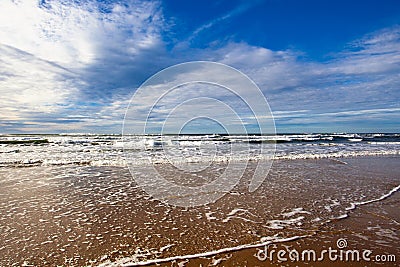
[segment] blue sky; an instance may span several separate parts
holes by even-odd
[[[197,60],[215,61],[235,67],[254,80],[268,101],[276,122],[277,132],[400,132],[400,3],[396,1],[293,1],[283,0],[257,1],[83,1],[72,0],[52,1],[20,1],[2,0],[0,7],[0,133],[96,132],[101,133],[120,133],[126,108],[132,95],[147,78],[166,67],[179,63]]]

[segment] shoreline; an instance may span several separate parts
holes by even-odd
[[[241,253],[241,251],[253,249],[280,243],[287,243],[294,244],[294,241],[300,240],[303,244],[308,245],[308,239],[318,239],[319,233],[324,231],[323,228],[329,228],[336,224],[340,221],[354,218],[352,214],[362,213],[362,211],[358,211],[361,207],[370,205],[387,199],[397,194],[400,200],[399,189],[400,191],[400,184],[394,188],[387,193],[383,195],[378,199],[374,199],[360,203],[353,203],[353,207],[345,208],[348,212],[345,217],[333,219],[320,225],[322,229],[316,231],[314,234],[301,236],[295,236],[287,238],[278,238],[259,243],[251,244],[245,244],[235,247],[223,248],[213,251],[190,255],[181,255],[167,258],[151,260],[142,262],[129,262],[129,259],[122,259],[116,262],[100,264],[99,267],[127,266],[161,266],[158,264],[172,264],[178,261],[186,261],[184,266],[190,266],[190,260],[198,261],[208,265],[212,260],[211,256],[225,255],[229,253]],[[327,259],[317,266],[330,266]],[[229,260],[232,256],[222,261],[228,261],[224,264],[228,264]],[[279,262],[277,266],[281,266],[282,262]],[[365,265],[360,263],[360,267]],[[200,265],[192,265],[196,267]],[[335,230],[340,232],[340,229]],[[227,265],[230,266],[236,266],[234,265]],[[300,264],[297,261],[296,264]]]
[[[331,159],[299,160],[280,160],[274,162],[267,178],[255,192],[249,192],[248,186],[258,162],[250,162],[240,182],[222,198],[205,206],[185,208],[170,206],[149,196],[138,186],[127,168],[102,166],[76,166],[72,165],[23,168],[0,168],[0,194],[2,198],[0,205],[0,228],[2,232],[0,254],[4,256],[0,261],[0,265],[11,266],[26,264],[34,265],[113,266],[128,265],[128,261],[136,265],[189,266],[220,264],[227,266],[244,266],[246,261],[253,260],[251,266],[264,265],[253,256],[262,246],[309,244],[309,240],[318,245],[311,248],[318,248],[327,243],[332,246],[335,242],[330,233],[344,233],[343,227],[356,227],[352,232],[363,230],[356,228],[364,220],[347,223],[356,214],[365,209],[379,215],[380,210],[370,210],[375,206],[388,206],[380,216],[394,218],[379,230],[382,234],[391,232],[394,238],[399,238],[394,229],[398,229],[399,179],[398,165],[400,157],[392,156],[353,157],[340,160]],[[180,176],[173,170],[164,169],[166,175],[177,183],[209,182],[213,172],[217,174],[223,169],[223,165],[215,165],[210,173],[202,172]],[[387,237],[373,236],[374,228],[356,236],[358,239],[369,238],[375,248],[379,242],[392,242]]]
[[[214,160],[215,164],[242,162],[248,161],[248,163],[261,161],[279,161],[286,160],[290,161],[301,160],[316,160],[331,159],[340,162],[340,159],[362,158],[367,157],[393,157],[400,156],[400,150],[392,150],[386,151],[362,151],[338,153],[318,154],[313,154],[285,155],[261,158],[260,157],[248,158],[238,158],[228,159],[224,157]],[[168,164],[172,161],[157,161],[149,162],[147,158],[145,162],[127,163],[125,158],[121,157],[118,161],[106,160],[91,160],[73,161],[41,160],[36,160],[28,159],[11,162],[0,162],[0,168],[15,167],[17,168],[34,167],[70,166],[81,166],[104,167],[120,167],[122,168],[130,166],[145,166],[149,164],[157,165]],[[187,164],[209,162],[207,161],[199,161],[195,162],[191,161],[173,161],[172,164]]]

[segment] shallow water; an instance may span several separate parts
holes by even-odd
[[[248,181],[257,162],[251,162],[239,184],[221,199],[209,205],[192,208],[182,208],[167,205],[148,196],[135,182],[126,167],[87,166],[65,165],[60,166],[0,167],[0,266],[41,265],[63,265],[76,266],[118,262],[139,262],[164,258],[197,254],[211,254],[216,251],[233,250],[240,247],[261,244],[269,240],[277,240],[310,235],[329,222],[339,218],[345,218],[350,209],[365,202],[378,200],[400,185],[399,156],[384,157],[361,157],[340,159],[298,160],[276,160],[267,178],[258,190],[252,193],[248,192]],[[166,170],[172,181],[181,181],[185,177],[173,175],[174,169]],[[218,164],[212,167],[217,173],[224,165]]]

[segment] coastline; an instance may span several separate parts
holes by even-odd
[[[188,267],[201,266],[291,266],[319,266],[323,267],[328,266],[385,266],[390,265],[395,266],[399,260],[400,250],[395,244],[399,240],[395,236],[386,238],[392,242],[392,246],[388,246],[380,247],[382,243],[371,244],[371,241],[382,239],[385,230],[389,229],[398,228],[400,224],[396,219],[400,218],[400,213],[396,208],[400,202],[400,193],[397,192],[378,203],[375,202],[360,206],[350,212],[347,218],[339,219],[323,225],[315,234],[286,241],[272,242],[265,247],[264,245],[252,248],[245,248],[230,252],[220,253],[210,256],[200,256],[190,259],[186,259],[162,262],[155,264],[127,264],[122,266],[179,266],[179,265]],[[330,260],[328,254],[325,254],[321,261],[321,252],[330,248],[339,251],[337,244],[338,239],[343,239],[347,241],[347,246],[341,250],[345,251],[359,251],[360,259],[349,257],[344,257],[340,260],[339,253],[332,255],[337,255],[334,261]],[[316,260],[309,259],[307,254],[304,261],[301,260],[301,252],[309,250],[316,251]],[[298,259],[294,256],[292,261],[287,254],[292,250],[296,250],[300,254]],[[287,251],[283,257],[284,261],[278,261],[277,254],[279,250]],[[373,253],[366,256],[365,261],[362,257],[362,252],[369,249]],[[385,261],[376,262],[376,256],[386,257]],[[377,234],[372,228],[378,226],[382,232]],[[268,257],[272,255],[272,259],[264,257],[267,255]]]
[[[126,168],[116,167],[72,166],[37,166],[29,168],[0,168],[2,183],[1,227],[5,234],[4,239],[5,245],[0,250],[4,258],[0,265],[31,264],[35,265],[52,264],[70,265],[113,266],[158,262],[163,266],[174,266],[179,263],[194,266],[220,263],[226,266],[245,266],[247,261],[259,262],[254,255],[260,247],[272,243],[290,245],[296,248],[320,248],[323,244],[334,245],[332,233],[357,232],[350,227],[357,226],[365,212],[358,217],[354,215],[370,207],[389,204],[386,216],[396,219],[399,214],[392,210],[398,206],[398,192],[393,192],[399,185],[398,156],[369,156],[340,159],[312,159],[280,160],[275,162],[268,177],[257,191],[250,193],[247,188],[252,169],[252,162],[241,181],[232,191],[216,202],[205,206],[187,209],[168,206],[147,196],[135,183]],[[350,244],[357,239],[352,236],[345,236]],[[184,255],[169,262],[162,259],[178,257]]]

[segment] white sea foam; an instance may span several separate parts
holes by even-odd
[[[211,215],[215,213],[216,212],[206,212],[205,214],[208,221],[214,220],[218,219],[215,217]]]
[[[141,266],[153,264],[158,264],[166,262],[181,260],[186,260],[196,258],[204,257],[208,257],[216,255],[223,253],[231,252],[245,249],[252,248],[262,247],[273,243],[293,241],[299,239],[311,236],[309,235],[303,235],[301,236],[295,236],[286,238],[276,237],[272,237],[268,240],[264,239],[261,242],[252,244],[247,244],[231,247],[230,247],[194,254],[182,255],[164,258],[145,261],[135,261],[136,257],[135,256],[126,258],[120,259],[114,262],[105,262],[97,266],[102,267],[127,266]]]
[[[173,147],[169,149],[168,159],[166,158],[163,150],[157,150],[149,152],[148,150],[128,150],[124,153],[119,145],[115,146],[113,143],[100,145],[85,145],[76,142],[72,144],[58,144],[39,146],[16,146],[19,148],[9,147],[0,147],[0,166],[37,166],[76,165],[125,167],[129,161],[131,165],[160,164],[172,163],[176,165],[192,163],[202,163],[211,161],[216,163],[264,160],[269,160],[322,159],[331,158],[336,160],[340,163],[347,164],[337,159],[342,158],[365,156],[377,156],[400,155],[400,144],[381,144],[377,146],[373,145],[364,144],[358,147],[354,147],[349,145],[345,145],[339,148],[330,146],[315,146],[308,144],[281,144],[277,146],[277,150],[274,156],[267,154],[259,154],[256,148],[250,151],[244,150],[241,152],[237,149],[235,154],[230,154],[229,145],[220,144],[222,148],[220,153],[207,155],[208,154],[197,155],[190,151],[188,147]]]
[[[236,208],[234,209],[228,213],[226,218],[221,221],[225,223],[226,223],[230,221],[232,219],[237,219],[249,222],[256,223],[260,223],[254,220],[256,219],[253,218],[257,218],[257,216],[253,214],[246,209],[238,208]],[[254,219],[250,219],[248,218],[249,216]],[[237,215],[238,214],[240,215]]]
[[[349,215],[347,214],[342,214],[336,217],[330,218],[334,220],[339,220],[347,218]]]
[[[244,249],[262,247],[270,244],[284,242],[292,241],[312,236],[312,234],[306,234],[308,235],[297,236],[299,235],[283,238],[276,235],[272,236],[261,237],[260,242],[229,247],[204,252],[195,254],[182,255],[143,261],[138,260],[137,256],[128,257],[120,259],[114,262],[109,261],[98,265],[102,267],[127,266],[141,266],[153,264],[160,264],[166,262],[182,260],[182,261],[186,261],[190,259],[204,257],[211,257],[223,253],[232,252]],[[271,220],[267,222],[267,227],[280,230],[288,226],[300,224],[304,217],[300,216],[292,219],[282,220]],[[400,185],[398,185],[385,194],[378,198],[361,202],[352,203],[351,207],[345,209],[348,211],[354,209],[360,205],[364,205],[383,200],[389,197],[400,189]],[[309,212],[303,210],[303,208],[294,208],[292,211],[280,214],[283,216],[288,217],[301,213],[308,214]],[[241,212],[247,213],[247,210],[241,209],[234,209],[229,213],[231,216]],[[340,220],[348,217],[348,213],[344,213],[332,219]],[[312,221],[315,222],[320,222],[321,218],[317,218]],[[380,231],[378,234],[386,235],[387,232]],[[325,221],[330,223],[330,220]]]
[[[352,202],[350,206],[345,209],[348,210],[352,210],[356,208],[357,206],[364,205],[380,201],[385,199],[389,197],[393,194],[399,190],[400,190],[400,184],[392,189],[387,193],[378,198],[373,199],[365,201],[357,202]]]
[[[267,222],[267,228],[278,230],[276,229],[283,229],[288,226],[293,225],[301,225],[301,221],[306,217],[303,216],[299,216],[299,217],[291,219],[283,220],[271,220]]]
[[[296,208],[289,212],[282,213],[281,215],[285,217],[291,217],[297,214],[311,214],[310,212],[306,211],[301,207],[300,208]]]
[[[246,139],[241,136],[229,137],[231,142],[210,140],[198,141],[196,136],[179,141],[176,137],[164,137],[165,140],[159,141],[160,137],[131,136],[126,140],[122,141],[116,136],[91,136],[41,136],[50,142],[44,145],[4,144],[0,145],[0,166],[29,166],[78,165],[126,167],[128,161],[130,165],[157,164],[164,164],[168,163],[177,164],[200,163],[212,161],[216,163],[280,159],[290,160],[301,159],[317,159],[332,158],[344,164],[347,164],[338,158],[344,158],[362,156],[375,156],[400,155],[400,142],[385,142],[329,143],[312,142],[284,143],[277,145],[275,155],[269,152],[265,153],[260,153],[258,144],[245,144]],[[217,149],[216,153],[210,153],[206,150],[199,154],[199,146],[202,142],[215,145]],[[261,141],[278,139],[278,137],[255,137],[249,139]],[[312,135],[300,138],[299,136],[289,136],[288,139],[297,140],[307,138],[317,138]],[[16,141],[21,140],[27,141],[24,137],[15,137]],[[26,137],[30,141],[38,137]],[[318,138],[322,139],[327,137],[319,136]],[[233,146],[235,153],[231,154]]]

